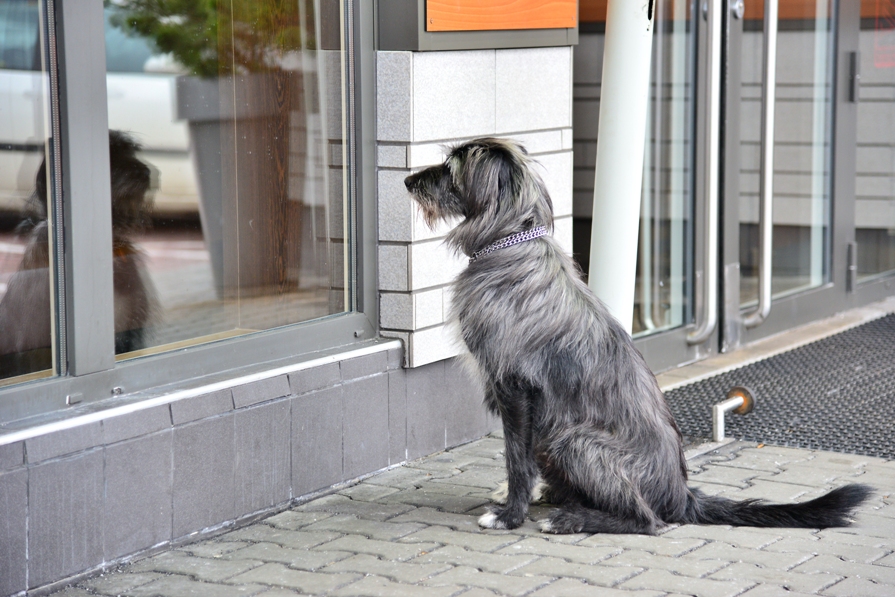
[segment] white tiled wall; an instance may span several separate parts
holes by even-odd
[[[446,322],[449,307],[451,282],[467,263],[466,256],[452,254],[442,241],[450,226],[429,230],[402,184],[409,173],[442,162],[447,146],[481,136],[509,137],[522,142],[539,163],[540,173],[551,194],[555,211],[555,236],[570,253],[572,244],[572,48],[552,48],[438,52],[379,52],[377,70],[379,251],[380,321],[383,335],[399,338],[405,341],[407,366],[416,367],[458,355],[463,346]]]

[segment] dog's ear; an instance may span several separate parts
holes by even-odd
[[[449,156],[446,162],[452,175],[464,221],[448,234],[449,242],[469,255],[491,242],[527,227],[544,226],[552,230],[552,204],[543,182],[533,169],[534,163],[517,142],[485,137],[457,147]]]
[[[470,147],[463,164],[461,188],[463,189],[465,214],[466,218],[472,218],[493,216],[501,211],[501,206],[507,202],[511,202],[517,193],[513,189],[514,182],[519,180],[518,173],[514,177],[514,169],[519,170],[521,166],[510,152],[500,145]]]

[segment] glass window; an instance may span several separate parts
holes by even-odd
[[[856,209],[855,217],[859,280],[867,280],[895,272],[895,0],[881,0],[877,2],[863,2],[860,36],[860,86],[858,98]]]
[[[776,73],[773,192],[772,293],[775,298],[818,287],[829,281],[830,270],[832,167],[834,34],[833,3],[828,0],[809,2],[781,0],[779,4]],[[741,161],[740,184],[740,223],[741,305],[748,308],[758,301],[758,272],[761,121],[764,12],[762,3],[747,3],[744,24],[742,63]]]
[[[48,106],[49,84],[44,55],[44,32],[40,4],[33,0],[0,0],[0,385],[52,375],[54,366],[53,265],[53,233],[51,169],[47,167],[49,118]]]
[[[657,4],[651,78],[651,98],[647,123],[635,303],[632,330],[635,338],[679,327],[690,321],[691,305],[691,254],[693,183],[693,136],[695,129],[693,122],[695,78],[694,69],[696,36],[692,13],[685,2],[666,2]]]
[[[239,0],[224,2],[161,3],[150,0],[119,0],[106,7],[107,78],[112,188],[116,353],[124,359],[352,311],[349,252],[351,229],[346,165],[345,68],[339,0],[303,0],[285,3],[272,0]]]
[[[655,24],[652,48],[650,95],[646,125],[634,303],[631,330],[637,339],[685,326],[691,321],[693,308],[693,259],[694,159],[697,16],[688,2],[656,2]],[[575,208],[574,252],[583,271],[588,272],[596,147],[606,16],[606,2],[580,2],[581,34],[575,53],[574,125],[575,151],[574,195]]]

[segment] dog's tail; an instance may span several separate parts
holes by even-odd
[[[754,499],[737,501],[721,497],[705,495],[697,490],[691,489],[688,507],[688,523],[718,524],[760,527],[815,528],[841,527],[850,525],[852,512],[870,497],[874,488],[859,484],[852,484],[835,489],[822,496],[806,502],[790,504],[770,504]]]

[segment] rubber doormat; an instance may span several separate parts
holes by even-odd
[[[669,391],[666,397],[683,435],[689,440],[700,439],[706,440],[712,437],[711,406],[725,399],[730,388],[740,385],[750,387],[756,398],[753,412],[743,416],[732,414],[726,415],[725,436],[738,439],[784,446],[833,451],[895,459],[895,313],[821,340],[737,369]]]

